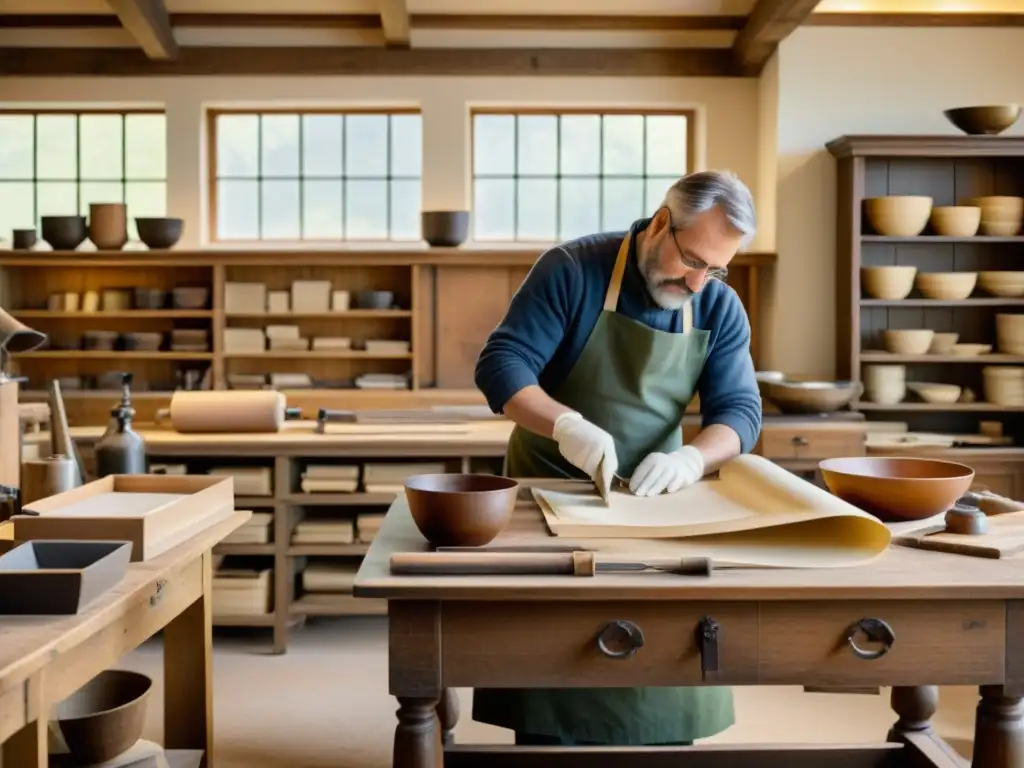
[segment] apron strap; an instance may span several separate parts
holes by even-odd
[[[604,311],[616,312],[621,289],[621,285],[627,263],[631,238],[631,233],[627,233],[620,245],[604,301]],[[691,332],[693,325],[692,299],[683,306],[683,334],[687,335]]]

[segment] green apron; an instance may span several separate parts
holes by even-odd
[[[651,328],[616,312],[623,276],[630,253],[630,235],[626,236],[620,247],[601,313],[584,349],[568,376],[551,396],[609,432],[615,439],[620,475],[627,478],[650,451],[670,452],[682,446],[681,420],[692,397],[707,354],[709,332],[692,328],[692,306],[685,306],[682,335]],[[473,720],[525,733],[560,738],[566,743],[586,742],[615,745],[662,744],[692,741],[719,733],[735,723],[731,688],[693,687],[526,689],[478,689],[474,692]],[[555,441],[515,426],[508,447],[503,474],[513,477],[550,477],[589,478],[562,457]]]

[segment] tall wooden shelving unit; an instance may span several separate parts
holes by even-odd
[[[988,195],[1024,195],[1024,139],[970,136],[842,136],[826,146],[837,161],[836,376],[861,381],[863,364],[905,363],[907,381],[938,382],[960,385],[976,393],[976,401],[939,404],[921,402],[908,393],[906,400],[891,406],[860,400],[852,405],[870,419],[907,422],[912,431],[977,434],[981,420],[1001,421],[1004,435],[1013,437],[1013,447],[954,449],[946,453],[975,467],[979,484],[1014,497],[1024,496],[1024,428],[1024,407],[985,403],[981,369],[988,365],[1024,365],[1024,356],[1000,354],[996,345],[995,314],[1022,311],[1024,299],[991,297],[978,286],[967,299],[946,301],[923,298],[916,289],[902,301],[868,298],[861,289],[861,266],[914,265],[921,272],[1020,270],[1024,234],[1008,237],[977,236],[962,238],[937,236],[928,229],[917,237],[887,237],[873,232],[862,209],[865,198],[904,194],[932,196],[935,206],[961,204],[969,197]],[[881,330],[915,328],[959,333],[961,343],[992,343],[994,354],[969,357],[937,355],[903,356],[882,352]]]

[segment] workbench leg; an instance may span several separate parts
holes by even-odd
[[[208,551],[203,556],[203,595],[172,621],[164,630],[164,746],[168,749],[203,750],[204,756],[200,768],[213,768],[212,633],[212,553]]]
[[[980,686],[980,701],[977,708],[972,768],[1024,768],[1024,710],[1021,697],[1007,696],[1002,685]]]
[[[891,695],[891,706],[900,718],[887,735],[889,741],[902,743],[909,754],[907,764],[917,766],[932,766],[936,768],[960,768],[965,762],[934,730],[930,721],[938,709],[939,695],[937,686],[920,686],[916,687],[893,687]]]
[[[440,700],[436,698],[420,698],[398,697],[399,707],[397,712],[398,724],[395,731],[392,768],[443,768],[443,751],[437,709]]]
[[[29,723],[23,727],[0,746],[0,768],[47,768],[48,762],[48,740],[47,735],[48,723],[47,718],[42,718]]]
[[[450,688],[443,688],[437,708],[437,712],[442,733],[442,741],[445,746],[453,743],[453,731],[458,721],[460,713],[460,704],[456,692]]]

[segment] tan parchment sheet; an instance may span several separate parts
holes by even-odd
[[[555,536],[577,539],[634,540],[633,547],[625,542],[599,546],[606,551],[634,549],[636,539],[649,541],[642,549],[649,554],[707,555],[722,563],[767,567],[842,567],[866,563],[885,550],[891,539],[891,531],[874,517],[762,457],[743,454],[722,467],[717,478],[707,479],[677,493],[641,498],[615,486],[606,508],[597,493],[562,493],[535,487],[532,492],[544,515],[547,526]]]

